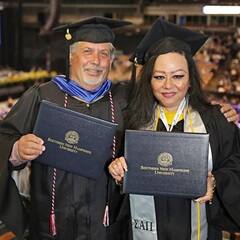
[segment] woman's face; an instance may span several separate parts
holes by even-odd
[[[167,53],[158,56],[155,62],[152,75],[151,84],[152,90],[155,97],[163,107],[167,108],[170,111],[176,111],[181,101],[185,96],[188,90],[189,86],[189,77],[188,64],[185,56],[178,53]]]

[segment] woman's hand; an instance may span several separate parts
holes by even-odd
[[[210,172],[208,172],[207,181],[207,191],[205,195],[197,199],[195,199],[196,202],[203,203],[209,202],[211,205],[211,202],[213,198],[214,191],[216,186],[215,179],[212,173]]]
[[[45,149],[44,143],[42,139],[33,134],[25,134],[27,135],[23,135],[18,141],[18,154],[22,161],[30,161],[35,159],[40,155],[42,154]]]
[[[221,107],[221,111],[224,115],[226,119],[230,122],[233,122],[238,123],[239,117],[237,112],[230,104],[226,103],[222,103],[215,101],[211,101],[211,104],[215,105],[219,104]]]
[[[121,182],[123,177],[124,177],[125,170],[126,172],[127,170],[127,166],[126,161],[124,157],[119,157],[121,158],[117,158],[113,161],[111,163],[108,167],[109,172],[116,181]]]

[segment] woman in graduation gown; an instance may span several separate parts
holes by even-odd
[[[134,93],[129,105],[126,120],[129,129],[141,129],[157,131],[190,132],[210,133],[210,153],[208,159],[207,193],[198,199],[192,199],[177,197],[171,197],[162,195],[154,196],[153,201],[148,201],[144,195],[129,195],[132,221],[132,230],[130,239],[138,240],[145,239],[158,240],[162,239],[175,240],[205,239],[222,240],[222,230],[233,232],[239,231],[240,227],[240,147],[239,130],[235,124],[227,122],[217,106],[210,106],[205,100],[200,85],[200,78],[192,57],[206,40],[206,36],[158,19],[137,48],[135,54],[135,61],[144,65]],[[127,158],[121,157],[112,162],[108,168],[114,179],[121,182],[127,167]],[[145,222],[149,219],[157,219],[151,226],[157,226],[152,228],[141,227],[140,222]],[[197,208],[200,209],[201,217],[197,221]],[[178,182],[182,185],[186,183]],[[155,209],[150,211],[147,209]]]

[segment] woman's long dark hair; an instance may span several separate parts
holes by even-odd
[[[146,62],[142,69],[141,76],[139,80],[136,84],[132,92],[129,103],[128,108],[126,112],[126,125],[128,129],[138,129],[142,127],[146,127],[153,119],[154,115],[154,110],[157,100],[154,96],[152,91],[151,84],[152,74],[155,62],[158,56],[164,54],[171,52],[175,52],[185,56],[188,64],[189,74],[190,87],[188,91],[189,95],[189,103],[195,110],[200,111],[204,110],[209,105],[205,99],[204,94],[201,87],[201,82],[199,74],[194,61],[192,57],[190,48],[184,43],[175,39],[171,38],[167,38],[151,48],[148,54],[150,55],[149,59]]]

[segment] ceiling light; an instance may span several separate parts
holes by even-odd
[[[230,15],[235,14],[240,14],[240,6],[233,6],[225,5],[227,6],[219,5],[205,5],[203,8],[203,13],[206,14],[226,14]]]

